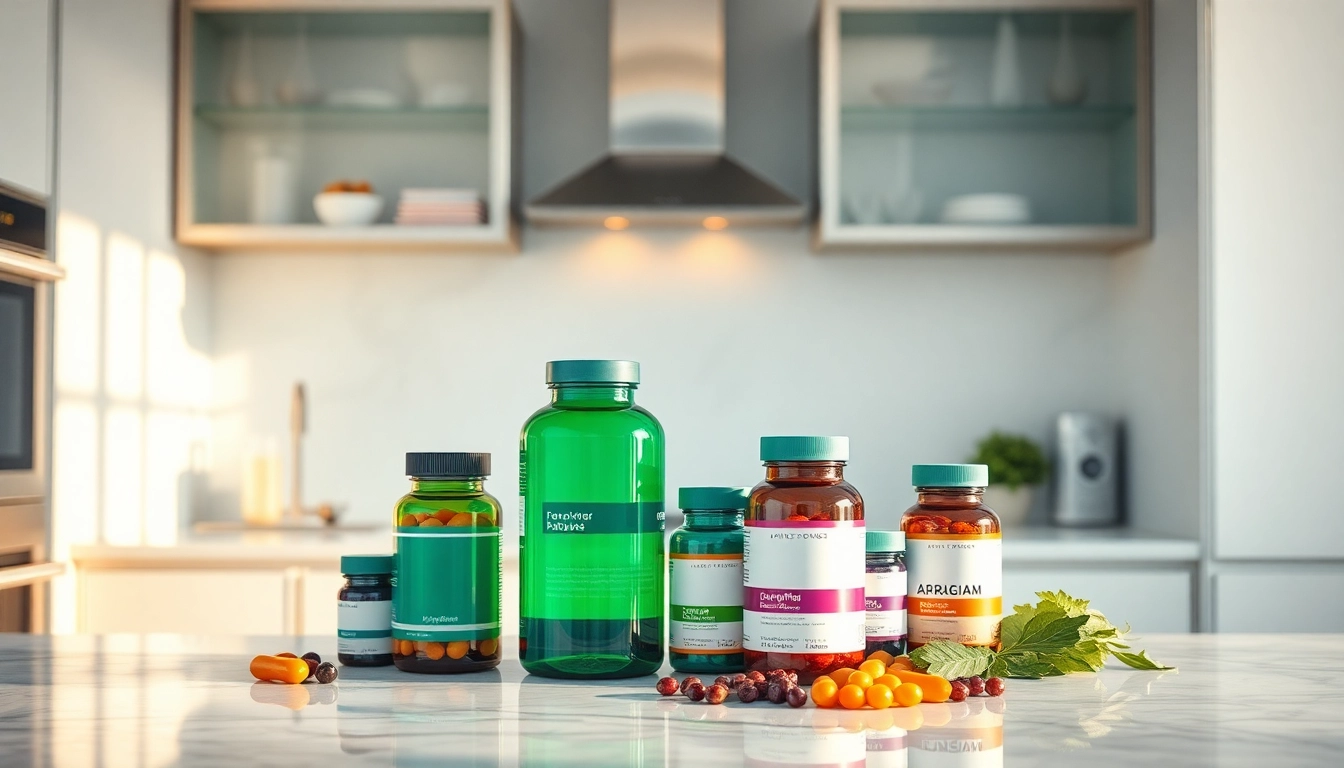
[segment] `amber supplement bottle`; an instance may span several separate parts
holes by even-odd
[[[971,646],[996,646],[999,641],[999,628],[1002,609],[1002,553],[1000,523],[994,512],[983,503],[983,495],[989,481],[987,466],[972,464],[921,464],[912,468],[912,482],[918,494],[918,502],[904,513],[901,526],[906,535],[906,554],[908,573],[908,647],[914,648],[935,640],[949,640]]]
[[[865,644],[865,537],[863,501],[857,490],[844,479],[843,470],[849,456],[848,437],[772,436],[761,438],[761,458],[766,467],[766,479],[751,490],[745,517],[743,641],[745,666],[748,670],[795,669],[803,683],[842,667],[856,667],[863,661]]]

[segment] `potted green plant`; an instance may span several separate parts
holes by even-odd
[[[1004,526],[1019,526],[1024,525],[1038,487],[1047,479],[1049,466],[1043,450],[1028,437],[994,431],[978,443],[976,453],[969,459],[970,463],[986,464],[989,469],[990,485],[986,492],[985,503],[995,510]]]

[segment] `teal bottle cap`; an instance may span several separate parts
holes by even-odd
[[[583,383],[602,384],[619,384],[638,385],[640,381],[640,364],[634,361],[622,360],[559,360],[547,363],[546,374],[547,384]]]
[[[906,545],[905,533],[901,531],[885,531],[868,529],[866,533],[866,552],[904,552]]]
[[[394,555],[343,555],[340,559],[340,569],[342,574],[351,575],[375,575],[390,574],[394,567]]]
[[[681,487],[678,493],[678,506],[684,510],[746,510],[749,489],[744,487]]]
[[[844,436],[763,436],[760,440],[760,459],[765,462],[780,461],[832,461],[847,462],[849,458],[849,438]]]
[[[912,484],[916,487],[986,487],[990,484],[988,466],[983,464],[917,464],[912,466]]]

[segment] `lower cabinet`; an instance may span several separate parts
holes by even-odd
[[[1055,568],[1046,566],[1016,567],[1009,565],[1004,569],[1004,611],[1011,612],[1011,605],[1038,602],[1035,592],[1061,590],[1075,597],[1090,600],[1092,607],[1102,612],[1113,624],[1123,627],[1127,622],[1135,633],[1187,633],[1193,631],[1193,571],[1185,567],[1161,568],[1146,566],[1141,569],[1096,567],[1084,569]]]
[[[96,568],[79,570],[80,608],[79,631],[89,633],[151,633],[279,635],[286,634],[330,635],[336,632],[336,592],[343,581],[336,569],[326,570],[294,567],[259,569],[137,568]]]
[[[1216,632],[1263,633],[1301,632],[1318,633],[1344,633],[1344,566],[1317,564],[1285,564],[1273,566],[1278,570],[1259,569],[1218,573],[1213,578],[1213,618]]]

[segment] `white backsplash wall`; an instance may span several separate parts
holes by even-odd
[[[964,460],[981,434],[997,426],[1045,439],[1054,413],[1063,408],[1118,409],[1122,372],[1115,361],[1109,259],[1102,256],[817,256],[809,250],[805,231],[619,233],[529,230],[522,255],[231,255],[214,263],[214,325],[220,403],[213,481],[227,506],[237,492],[240,438],[287,430],[289,386],[300,378],[308,384],[310,401],[305,484],[309,499],[347,502],[353,518],[382,521],[405,486],[401,456],[407,450],[489,450],[496,457],[491,489],[511,505],[516,492],[517,432],[529,414],[546,403],[544,361],[569,357],[628,357],[642,362],[644,380],[636,399],[658,416],[668,433],[668,489],[691,484],[752,484],[761,477],[756,442],[761,434],[849,434],[853,444],[850,476],[869,502],[868,515],[888,526],[910,502],[910,463]]]

